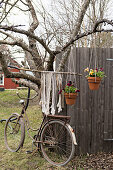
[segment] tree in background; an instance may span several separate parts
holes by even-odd
[[[27,0],[2,0],[0,3],[0,11],[1,9],[0,18],[0,34],[1,32],[0,44],[5,44],[12,47],[17,47],[18,50],[24,53],[25,57],[25,62],[22,63],[25,68],[27,62],[27,67],[32,70],[47,70],[52,71],[53,69],[53,63],[56,55],[63,52],[61,62],[59,65],[58,71],[62,71],[64,64],[68,57],[70,52],[70,46],[74,44],[77,46],[83,45],[84,47],[83,41],[86,36],[86,43],[87,47],[88,40],[92,40],[90,35],[103,32],[103,37],[106,32],[109,32],[109,36],[113,29],[107,26],[104,26],[105,22],[108,25],[113,26],[113,22],[107,19],[103,19],[106,5],[109,4],[107,0],[103,1],[97,0],[86,0],[82,1],[74,0],[58,0],[56,4],[54,0],[49,8],[45,7],[40,0],[40,5],[37,1]],[[24,70],[19,73],[11,73],[8,69],[7,64],[5,60],[5,55],[1,50],[0,55],[0,59],[3,71],[6,77],[13,78],[21,78],[17,83],[23,84],[24,86],[28,86],[38,91],[41,85],[40,82],[40,74],[35,71],[32,73],[35,75],[28,75]],[[17,20],[15,25],[11,19],[12,18],[16,18],[19,14],[21,17],[26,16],[27,20],[23,23]],[[57,46],[60,46],[59,50],[55,50]],[[98,11],[97,6],[100,12],[97,16]],[[44,66],[47,62],[46,67]],[[12,52],[12,48],[8,47],[10,48]],[[15,55],[13,53],[13,58]]]

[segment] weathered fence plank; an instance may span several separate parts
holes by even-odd
[[[100,151],[107,151],[105,152],[113,151],[113,61],[106,61],[107,58],[112,58],[113,60],[113,49],[107,48],[101,48],[103,49],[97,48],[96,51],[92,48],[73,48],[72,51],[73,54],[73,58],[69,59],[69,64],[66,65],[69,67],[69,70],[77,72],[82,74],[82,76],[77,76],[73,78],[77,81],[77,85],[80,90],[80,94],[78,94],[78,96],[76,104],[72,106],[67,106],[66,111],[67,111],[67,115],[71,115],[71,122],[70,122],[75,131],[75,132],[77,139],[78,145],[76,149],[76,153],[79,154],[92,153],[96,153]],[[84,69],[88,66],[90,65],[90,68],[95,68],[95,63],[96,64],[100,67],[104,67],[105,73],[107,77],[102,81],[98,90],[96,91],[91,91],[88,86],[88,83],[85,76]]]

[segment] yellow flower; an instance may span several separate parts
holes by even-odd
[[[94,74],[94,70],[92,69],[90,69],[89,75],[93,75]]]
[[[84,69],[84,72],[89,72],[89,68],[87,67],[88,68]]]
[[[93,72],[90,72],[90,75],[93,75]]]

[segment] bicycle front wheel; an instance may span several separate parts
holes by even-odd
[[[18,119],[19,115],[17,114],[13,114],[13,116],[12,114],[6,122],[4,134],[6,147],[7,147],[9,151],[13,152],[17,152],[23,144],[24,143],[25,135],[25,128],[23,119],[21,118]]]
[[[42,131],[41,136],[41,148],[44,158],[50,163],[57,166],[63,166],[67,164],[72,158],[74,155],[75,150],[75,146],[73,142],[72,135],[68,127],[69,126],[66,126],[64,122],[57,120],[53,120],[55,121],[51,121],[45,125]]]

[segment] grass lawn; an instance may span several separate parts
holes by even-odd
[[[8,151],[4,143],[4,132],[5,122],[0,123],[0,170],[51,170],[97,170],[95,169],[100,170],[104,169],[109,170],[113,169],[113,153],[104,153],[92,154],[85,156],[77,156],[64,167],[56,167],[51,165],[43,158],[39,152],[32,153],[30,154],[26,154],[26,150],[27,151],[32,149],[32,141],[26,132],[26,136],[23,148],[22,148],[17,152],[11,153],[13,152]],[[5,90],[7,91],[0,92],[0,120],[3,119],[7,119],[11,114],[12,113],[16,113],[14,112],[20,113],[21,109],[21,107],[19,103],[19,99],[16,94],[16,90]],[[38,128],[40,124],[42,119],[42,115],[40,107],[38,106],[37,99],[34,99],[32,102],[31,100],[27,111],[30,122],[32,127],[34,128]],[[19,92],[22,97],[24,97],[28,94],[26,90],[20,90]],[[34,136],[35,133],[30,132],[30,134]],[[32,94],[33,96],[33,91]],[[35,145],[34,148],[35,150]]]
[[[66,167],[59,168],[51,166],[40,154],[41,153],[36,152],[33,154],[26,154],[26,151],[32,149],[32,142],[31,137],[30,139],[28,135],[26,132],[26,136],[23,148],[22,148],[17,152],[13,153],[7,150],[4,143],[4,132],[5,122],[1,122],[3,123],[0,123],[0,170],[22,170],[33,169],[31,170],[38,169],[36,170],[40,169],[41,170],[46,169],[50,170],[55,169],[63,170],[64,169],[69,169],[69,167],[68,166]],[[20,113],[21,109],[21,105],[19,103],[19,99],[16,94],[16,90],[5,90],[4,92],[0,92],[0,120],[3,119],[7,119],[11,114],[12,113],[16,113],[14,112]],[[40,107],[38,106],[37,99],[34,99],[34,101],[30,102],[29,107],[27,111],[29,119],[33,128],[38,128],[42,119],[42,116]],[[26,90],[21,90],[20,92],[21,96],[26,96],[27,92]],[[70,165],[72,170],[72,163],[71,161],[68,165]],[[33,136],[34,132],[33,133],[31,131],[31,133]]]

